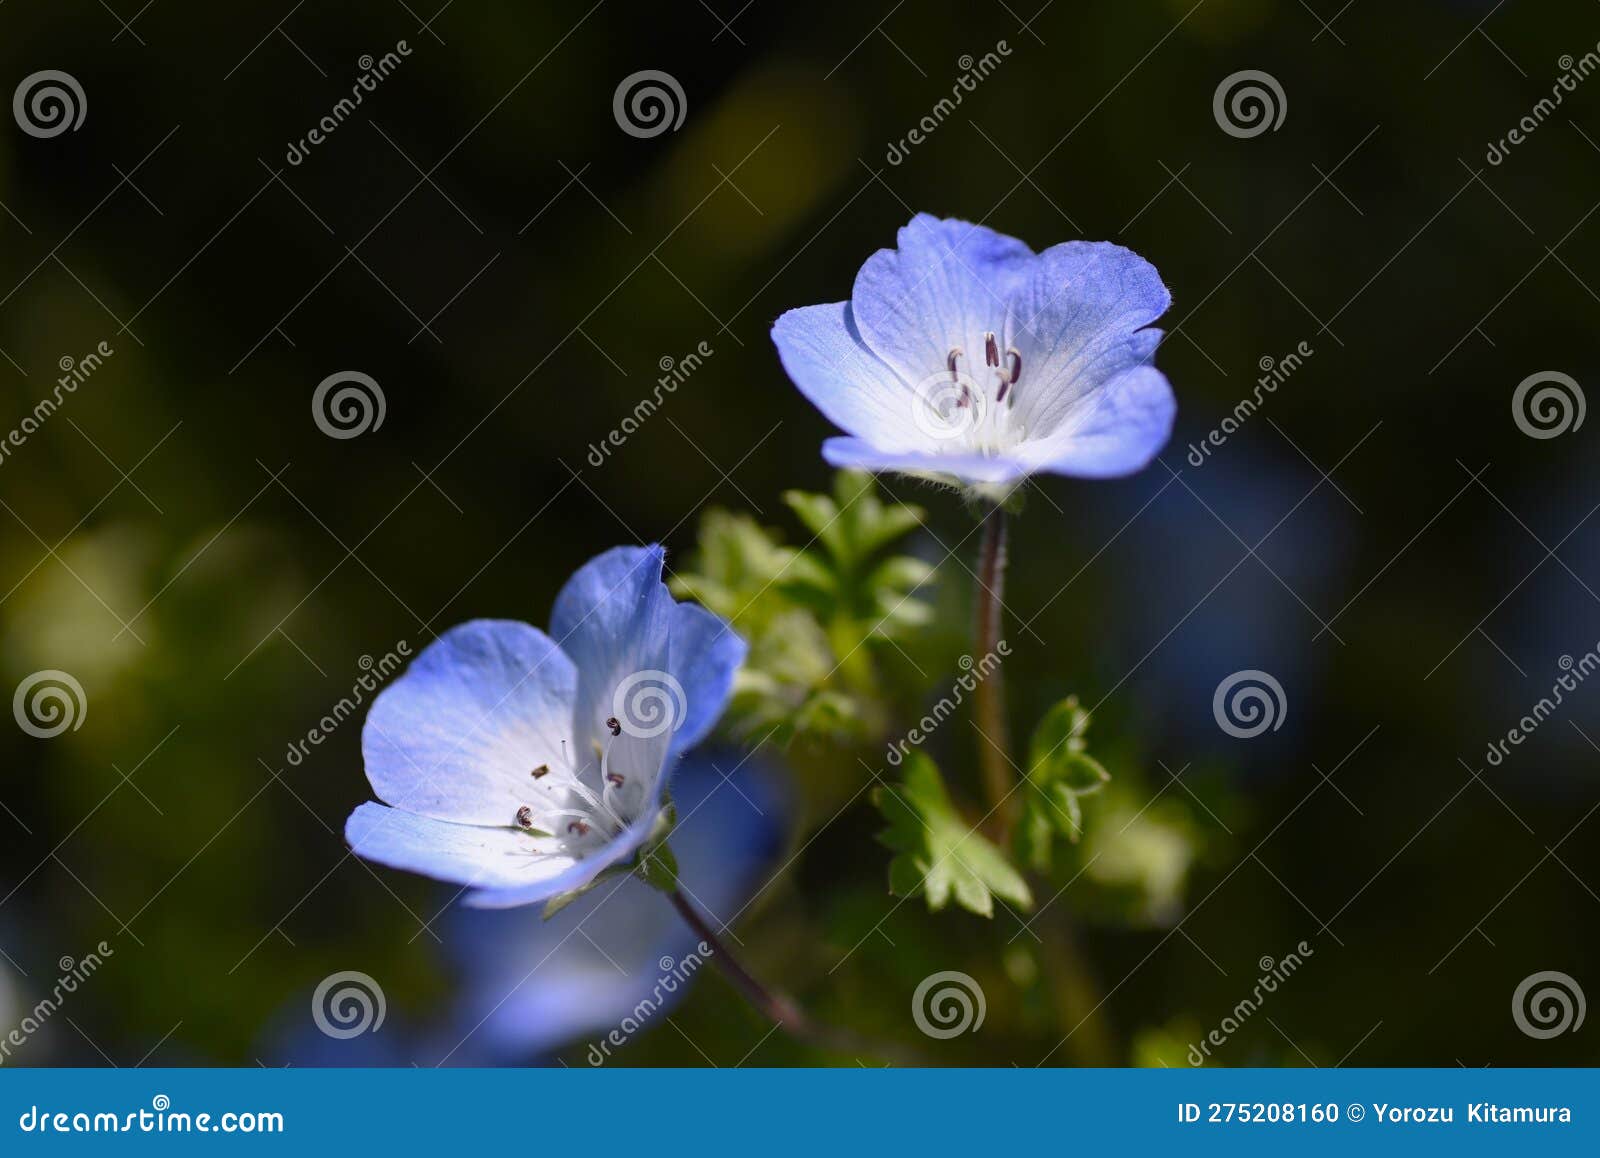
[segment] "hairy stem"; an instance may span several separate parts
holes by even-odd
[[[997,667],[976,685],[975,717],[980,730],[979,761],[985,793],[992,810],[993,827],[1003,843],[1008,838],[1017,810],[1013,795],[1015,779],[1011,763],[1003,674]],[[1007,515],[1003,508],[994,504],[984,517],[975,599],[977,615],[975,664],[994,653],[1001,640],[1003,593],[1007,552]]]

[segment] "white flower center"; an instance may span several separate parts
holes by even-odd
[[[918,421],[923,430],[948,445],[950,453],[976,453],[987,456],[1000,455],[1025,439],[1026,430],[1013,416],[1018,385],[1023,371],[1023,355],[1014,345],[1002,349],[994,331],[984,333],[984,366],[965,369],[971,361],[963,348],[955,347],[948,354],[944,371],[931,376],[923,388],[921,402],[931,411],[930,421]]]
[[[608,721],[609,735],[603,745],[597,745],[599,771],[598,787],[586,781],[583,774],[591,765],[574,766],[563,743],[559,759],[540,763],[531,770],[529,799],[516,810],[513,823],[526,831],[547,834],[557,840],[566,854],[579,858],[606,844],[626,830],[642,814],[648,794],[639,776],[627,777],[609,767],[610,751],[622,731],[615,721]]]

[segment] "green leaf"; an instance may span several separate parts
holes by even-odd
[[[777,732],[781,742],[802,735],[851,744],[871,739],[885,728],[892,709],[875,653],[889,641],[902,650],[912,649],[934,614],[931,606],[917,595],[934,574],[926,562],[907,556],[886,555],[886,549],[923,520],[920,508],[881,501],[877,481],[863,472],[838,472],[830,495],[791,490],[783,497],[812,540],[802,549],[784,545],[779,534],[743,514],[711,509],[701,520],[698,550],[670,583],[675,595],[695,600],[729,621],[751,647],[727,714],[731,729],[749,735]]]
[[[1049,710],[1036,727],[1029,745],[1029,764],[1022,820],[1016,831],[1016,851],[1021,859],[1039,872],[1048,872],[1053,862],[1054,842],[1059,837],[1076,844],[1084,832],[1081,798],[1098,792],[1112,779],[1108,771],[1086,751],[1090,715],[1073,696],[1058,703]]]
[[[640,854],[636,874],[652,887],[669,894],[678,888],[678,865],[669,845],[664,841]]]
[[[896,854],[889,866],[890,890],[897,896],[911,896],[921,889],[931,912],[942,910],[952,898],[959,906],[983,916],[992,916],[995,895],[1022,909],[1032,908],[1032,897],[1027,883],[996,846],[969,826],[955,808],[935,764],[921,753],[913,753],[905,759],[903,784],[874,790],[874,801],[889,823],[878,839]]]

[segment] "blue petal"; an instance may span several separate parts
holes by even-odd
[[[571,888],[593,878],[609,861],[591,856],[580,861],[554,850],[554,843],[514,828],[468,825],[439,820],[372,802],[362,803],[347,820],[345,834],[353,852],[365,858],[392,867],[459,884],[480,887],[539,891],[543,897]]]
[[[977,224],[919,214],[898,233],[898,249],[877,251],[862,267],[852,289],[853,318],[868,346],[913,386],[946,369],[949,352],[960,347],[967,359],[961,368],[977,376],[984,372],[985,333],[1003,331],[1009,301],[1020,286],[1034,255],[1024,243]]]
[[[548,923],[532,922],[523,915],[455,910],[447,943],[467,976],[459,1032],[485,1044],[501,1061],[521,1061],[556,1049],[573,1040],[617,1026],[646,996],[659,1003],[652,1025],[690,990],[698,973],[714,967],[707,960],[691,971],[697,940],[662,896],[635,879],[605,883]],[[769,762],[723,752],[687,757],[675,772],[673,793],[680,821],[671,841],[686,894],[721,927],[759,899],[784,849],[793,802],[786,778]],[[670,989],[660,984],[666,974],[674,974]]]
[[[1176,402],[1166,377],[1152,366],[1138,366],[1112,379],[1084,400],[1066,420],[1060,432],[1047,439],[1025,443],[1013,452],[1032,468],[1076,477],[1105,478],[1131,474],[1145,467],[1167,442],[1174,422]]]
[[[784,368],[801,391],[829,420],[844,430],[891,448],[910,449],[926,442],[912,421],[913,393],[910,386],[863,343],[849,303],[832,303],[789,310],[774,323],[772,336]]]
[[[1080,400],[1115,377],[1150,360],[1162,336],[1157,331],[1143,330],[1170,307],[1170,294],[1152,265],[1128,249],[1109,243],[1068,242],[1043,251],[1013,297],[1010,341],[1020,350],[1023,366],[1014,402],[1016,418],[1033,438],[1048,438],[1066,422]]]
[[[479,620],[458,625],[424,649],[404,675],[376,698],[362,731],[362,748],[367,776],[379,798],[413,813],[465,824],[509,826],[525,799],[529,773],[540,764],[561,760],[564,740],[569,743],[578,677],[571,661],[543,632],[519,622]]]
[[[680,682],[686,695],[687,712],[672,738],[671,755],[679,755],[700,742],[719,719],[731,695],[735,674],[747,654],[747,645],[722,618],[695,604],[679,602],[673,612],[668,669]]]
[[[910,474],[949,475],[973,483],[1008,483],[1025,476],[1033,468],[1015,456],[992,456],[970,453],[888,452],[857,438],[836,437],[827,440],[823,446],[823,458],[833,466],[874,471],[896,471]]]
[[[686,693],[669,672],[669,642],[676,605],[662,580],[664,553],[660,546],[620,547],[604,552],[581,567],[559,593],[552,614],[551,631],[578,668],[575,732],[580,751],[586,753],[597,743],[608,751],[608,768],[628,776],[656,778],[669,748],[673,727],[681,723],[687,711]],[[613,738],[607,722],[614,717],[621,721],[622,734]]]

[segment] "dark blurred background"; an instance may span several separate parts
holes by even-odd
[[[565,576],[605,546],[658,539],[685,560],[708,507],[742,511],[804,543],[781,492],[831,483],[817,448],[830,429],[782,375],[767,330],[784,308],[847,297],[856,268],[917,210],[982,221],[1039,247],[1074,238],[1114,239],[1153,260],[1174,292],[1159,361],[1179,396],[1178,430],[1159,462],[1127,481],[1040,481],[1014,533],[1007,671],[1017,734],[1068,692],[1095,706],[1096,748],[1122,793],[1095,815],[1106,851],[1030,924],[896,903],[865,793],[883,752],[769,751],[799,799],[778,876],[734,926],[755,966],[831,1020],[905,1044],[924,1062],[1174,1064],[1252,990],[1263,964],[1306,942],[1315,954],[1216,1052],[1220,1064],[1564,1064],[1600,1061],[1594,1023],[1544,1041],[1520,1032],[1508,1006],[1522,978],[1555,969],[1599,995],[1600,681],[1580,688],[1496,767],[1484,755],[1600,638],[1597,422],[1534,439],[1513,419],[1512,394],[1529,375],[1558,370],[1588,389],[1600,365],[1600,80],[1584,77],[1495,165],[1486,156],[1600,41],[1595,4],[1294,0],[781,4],[776,0],[514,5],[372,0],[337,6],[9,2],[0,12],[3,91],[44,69],[71,74],[88,104],[82,126],[50,137],[0,130],[0,427],[17,430],[70,364],[112,350],[0,464],[0,659],[8,692],[39,671],[66,671],[83,687],[80,726],[48,739],[0,728],[0,1036],[103,940],[113,952],[6,1064],[437,1063],[472,1032],[436,1028],[460,1002],[461,956],[511,958],[520,942],[459,930],[445,888],[349,859],[340,827],[367,791],[354,719],[294,765],[285,756],[374,659],[477,615],[543,622]],[[773,1036],[709,970],[675,1014],[629,1043],[622,1062],[725,1065],[832,1061]],[[913,549],[938,569],[927,694],[950,685],[977,539],[956,497],[892,478],[885,491],[929,510]],[[316,1034],[306,1005],[319,981],[347,969],[381,981],[390,1021],[348,1051]],[[917,1034],[907,1008],[917,981],[940,968],[973,974],[989,996],[983,1030],[944,1042]],[[1271,672],[1285,690],[1282,727],[1245,741],[1217,727],[1212,692],[1242,668]],[[334,439],[312,420],[317,384],[345,369],[372,376],[386,401],[382,426]],[[666,71],[686,94],[681,128],[642,138],[619,128],[612,95],[625,76]],[[1270,73],[1287,103],[1278,128],[1243,138],[1218,125],[1212,95],[1241,69]],[[714,353],[599,467],[588,456],[662,374],[703,342]],[[1300,342],[1313,351],[1226,442],[1194,466],[1189,451]],[[1001,40],[1010,53],[897,165],[887,154]],[[299,164],[286,155],[401,40],[409,52]],[[973,789],[973,737],[963,721],[931,743],[951,781]],[[1051,996],[1052,954],[1070,921],[1089,987]],[[543,1041],[525,1060],[584,1057]]]

